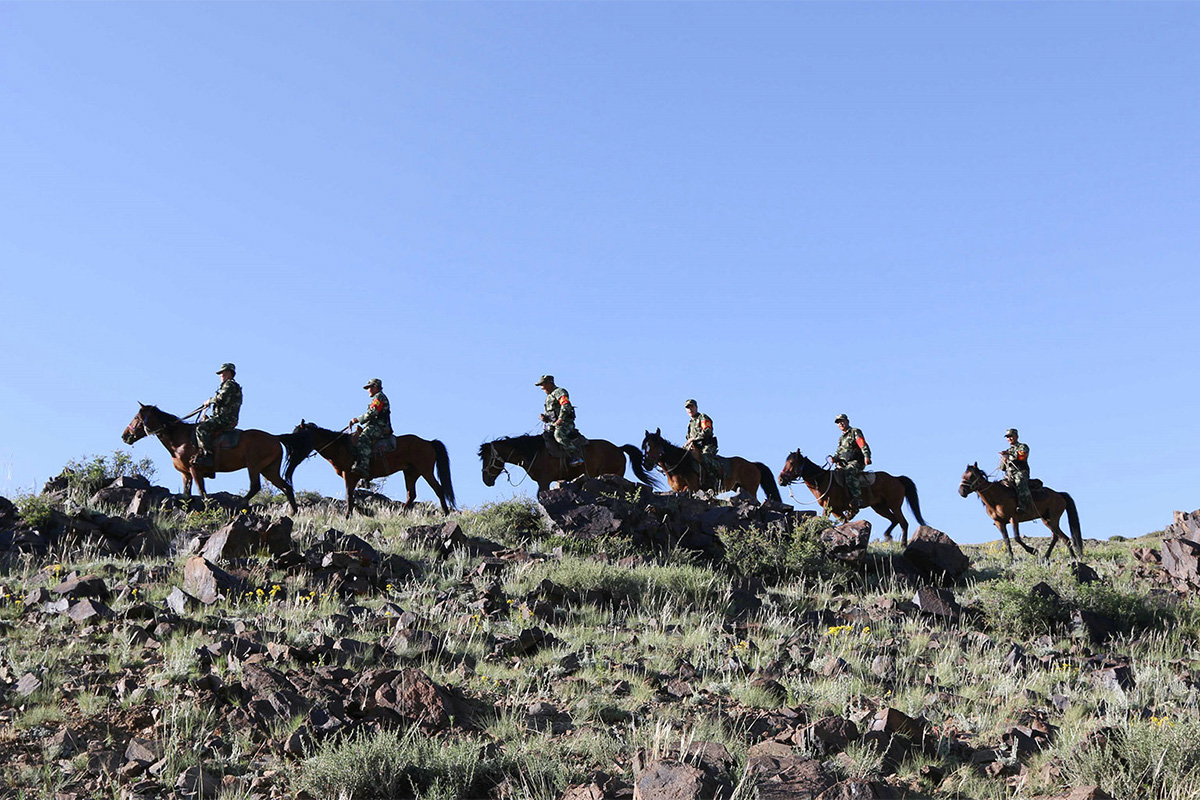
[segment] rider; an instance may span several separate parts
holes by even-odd
[[[1017,512],[1021,513],[1036,507],[1032,498],[1029,483],[1030,469],[1028,459],[1029,447],[1025,444],[1018,441],[1018,431],[1013,427],[1004,432],[1010,446],[999,453],[1002,459],[1002,466],[1009,482],[1017,494]]]
[[[842,433],[836,452],[832,459],[843,472],[847,490],[850,496],[850,517],[853,517],[857,510],[862,507],[860,476],[865,466],[871,464],[871,451],[861,430],[850,427],[847,415],[840,414],[834,419]]]
[[[543,389],[547,396],[544,413],[539,418],[550,427],[543,435],[552,437],[567,455],[569,467],[584,464],[581,451],[576,442],[575,411],[565,388],[556,387],[553,375],[543,375],[535,384]]]
[[[212,445],[214,437],[219,433],[236,427],[243,398],[241,386],[234,380],[236,372],[235,364],[225,362],[216,373],[221,376],[222,381],[215,395],[203,404],[202,409],[209,409],[209,413],[196,424],[195,434],[197,446],[197,452],[193,460],[193,466],[208,467],[212,466]]]
[[[392,434],[390,415],[390,403],[382,391],[382,381],[378,378],[372,378],[363,388],[367,390],[372,399],[365,413],[352,419],[350,425],[361,425],[356,444],[356,457],[353,469],[365,480],[370,480],[371,451],[378,441]]]
[[[717,459],[718,443],[714,433],[712,419],[707,415],[699,412],[696,399],[688,399],[684,405],[690,418],[687,431],[687,440],[684,445],[696,459],[701,469],[701,485],[707,483],[715,486],[719,483],[720,469]]]

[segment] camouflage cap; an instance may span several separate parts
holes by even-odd
[[[363,389],[369,389],[373,387],[382,388],[382,381],[378,378],[372,378],[364,385]]]
[[[685,408],[692,407],[698,407],[697,401],[694,399],[688,399],[685,403]]]
[[[225,362],[216,372],[216,374],[220,374],[226,371],[234,372],[236,375],[236,368],[233,363]]]
[[[547,383],[554,383],[554,376],[548,374],[544,374],[536,381],[535,386],[541,386]]]
[[[1005,433],[1005,437],[1011,437],[1016,438],[1018,437],[1018,433],[1017,429],[1013,428],[1008,428]]]
[[[834,421],[835,423],[844,422],[848,423],[849,421],[847,414],[840,414],[835,417]]]

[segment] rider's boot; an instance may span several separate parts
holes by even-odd
[[[199,450],[194,457],[192,463],[193,466],[199,468],[211,468],[213,465],[213,457],[210,452],[203,450]]]

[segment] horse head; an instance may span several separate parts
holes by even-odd
[[[498,476],[505,470],[505,462],[494,442],[487,442],[480,446],[479,453],[482,464],[482,478],[485,485],[489,487],[494,486]]]
[[[783,468],[779,474],[778,479],[780,486],[787,486],[801,478],[804,462],[807,460],[798,449],[788,455]]]
[[[648,470],[653,469],[656,464],[661,460],[663,452],[663,442],[661,434],[661,427],[652,433],[647,430],[644,437],[641,448],[643,455],[643,467]]]
[[[121,440],[130,445],[158,431],[151,431],[147,426],[150,419],[156,414],[161,416],[161,412],[155,407],[139,403],[139,410],[121,434]]]
[[[967,466],[963,474],[958,490],[961,497],[966,498],[970,493],[978,490],[989,482],[986,475],[976,462]]]

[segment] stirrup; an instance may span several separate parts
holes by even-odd
[[[585,464],[584,458],[577,458],[568,462],[568,466],[574,467],[575,466],[581,466]]]

